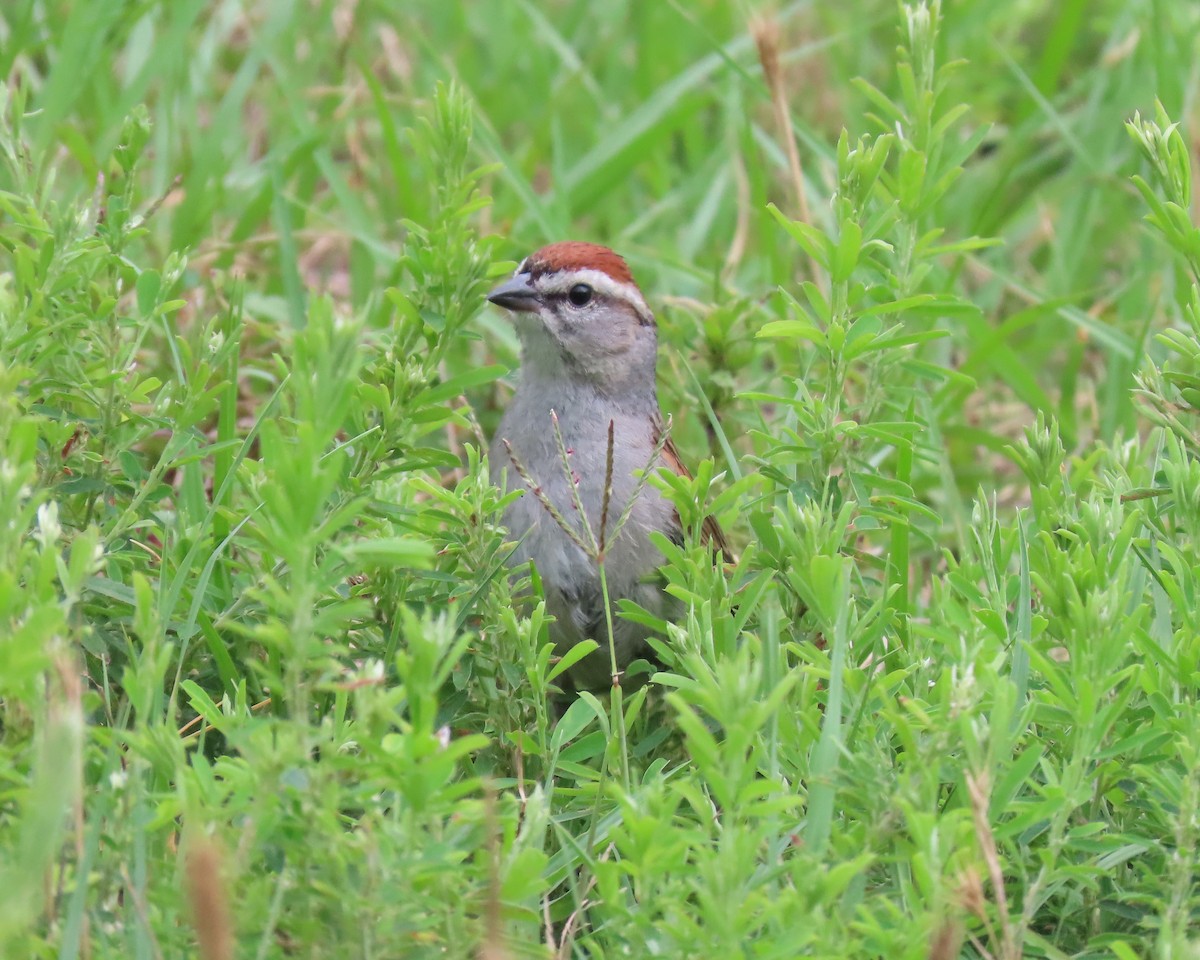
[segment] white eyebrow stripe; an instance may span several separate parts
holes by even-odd
[[[550,272],[534,279],[533,284],[540,293],[548,295],[566,294],[575,286],[582,283],[591,286],[597,293],[627,302],[633,307],[645,323],[650,324],[654,322],[653,315],[636,286],[617,281],[602,271],[588,268]]]

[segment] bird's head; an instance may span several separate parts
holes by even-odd
[[[657,325],[624,259],[608,247],[582,242],[560,242],[541,248],[522,260],[513,276],[490,292],[487,299],[512,313],[514,325],[521,342],[523,375],[541,378],[577,378],[603,389],[653,388]]]

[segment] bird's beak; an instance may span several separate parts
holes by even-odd
[[[531,312],[537,309],[538,296],[532,285],[531,276],[527,273],[522,273],[514,276],[491,291],[487,296],[488,301],[506,309],[517,312]]]

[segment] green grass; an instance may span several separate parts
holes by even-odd
[[[1200,12],[1185,2],[954,3],[940,13],[873,0],[850,4],[318,0],[131,2],[8,1],[0,15],[0,543],[0,957],[335,957],[1195,957],[1200,949],[1200,215],[1190,171],[1198,120]],[[516,338],[483,298],[491,279],[542,242],[597,239],[625,252],[660,319],[660,396],[696,481],[664,484],[696,537],[667,552],[666,579],[689,611],[658,645],[665,668],[647,686],[558,706],[544,611],[514,602],[502,505],[480,454],[511,389]],[[715,570],[697,540],[705,512],[716,512],[742,553],[737,568]]]

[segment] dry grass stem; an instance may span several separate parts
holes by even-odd
[[[803,223],[812,223],[805,190],[803,173],[787,99],[783,74],[779,54],[780,31],[777,21],[772,18],[755,18],[751,25],[751,32],[755,41],[764,75],[771,97],[780,138],[784,143],[798,214]]]
[[[501,438],[509,457],[510,461],[530,492],[546,510],[554,521],[572,541],[583,551],[590,554],[591,552],[579,535],[568,523],[542,489],[540,485],[535,482],[525,465],[520,461],[507,438]]]
[[[165,960],[150,920],[149,912],[142,888],[135,884],[127,866],[122,865],[119,872],[125,891],[133,904],[141,929],[145,933],[152,957],[156,960]]]
[[[510,953],[504,944],[501,887],[500,828],[496,810],[496,795],[490,784],[485,786],[484,798],[486,841],[488,860],[488,881],[484,910],[484,932],[477,955],[479,960],[510,960]]]
[[[615,541],[629,517],[646,484],[653,469],[660,463],[662,452],[669,438],[673,422],[672,417],[668,415],[655,447],[640,475],[616,525],[611,539]]]
[[[595,534],[588,520],[579,491],[579,478],[571,466],[570,459],[573,451],[568,450],[562,435],[560,423],[556,411],[552,410],[550,414],[565,480],[572,494],[573,505],[580,519],[580,523],[590,545],[585,551],[595,559],[599,558],[600,553]]]
[[[744,162],[740,154],[735,154],[732,165],[734,178],[736,186],[737,210],[734,233],[722,269],[727,278],[734,273],[744,257],[750,232],[752,204],[750,185]]]
[[[1014,936],[1004,882],[1004,875],[994,837],[988,817],[990,786],[986,772],[975,775],[967,773],[965,779],[971,805],[976,837],[986,865],[1000,924],[1001,959],[1006,960],[1020,960],[1020,947]]]
[[[222,859],[216,843],[208,837],[196,836],[191,839],[185,861],[185,884],[193,922],[197,934],[198,952],[201,960],[232,960],[234,942],[228,892],[222,878]]]
[[[612,490],[614,451],[614,421],[610,418],[607,434],[606,461],[605,478],[599,527],[600,531],[598,559],[602,563],[606,552],[608,519]]]

